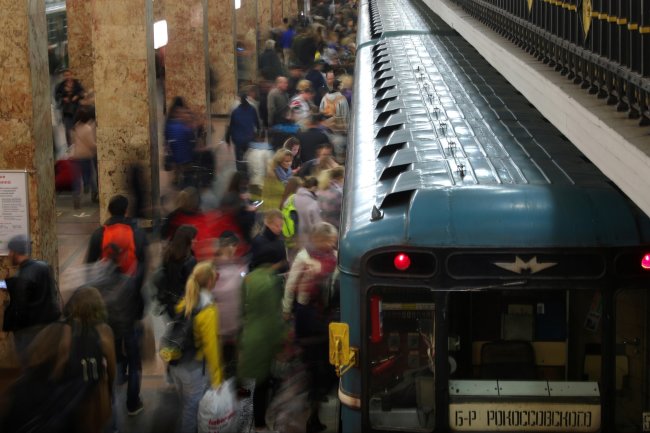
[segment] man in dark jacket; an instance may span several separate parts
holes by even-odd
[[[307,124],[307,129],[298,133],[296,138],[300,141],[301,147],[301,159],[305,162],[316,158],[317,149],[325,144],[330,144],[330,139],[319,126],[324,118],[320,113],[311,115]]]
[[[259,71],[266,80],[273,81],[279,76],[284,74],[284,69],[278,54],[275,49],[275,40],[270,39],[265,42],[265,50],[260,54],[259,61]]]
[[[288,269],[285,244],[282,235],[282,230],[284,219],[282,213],[277,209],[273,209],[266,212],[264,216],[264,230],[254,238],[251,243],[251,256],[250,267],[251,271],[262,264],[284,262],[278,266],[278,273],[286,272]]]
[[[101,260],[109,260],[114,262],[121,273],[128,279],[128,283],[121,282],[132,292],[119,297],[130,304],[124,306],[119,322],[122,329],[114,329],[118,371],[122,374],[128,374],[127,397],[126,401],[127,413],[132,416],[140,413],[144,409],[140,396],[142,366],[140,349],[142,336],[142,325],[141,321],[144,311],[144,301],[141,290],[145,275],[147,239],[145,233],[136,226],[134,221],[126,217],[126,213],[128,206],[128,199],[121,195],[115,195],[109,202],[108,209],[110,217],[103,226],[97,229],[90,238],[86,262],[91,263]],[[109,323],[113,322],[115,318],[109,318]]]
[[[48,324],[57,320],[61,313],[60,295],[50,266],[45,262],[31,259],[31,240],[25,235],[17,235],[10,239],[8,243],[9,257],[11,264],[19,267],[16,275],[6,281],[10,297],[10,302],[4,314],[3,330],[6,332],[13,331],[16,349],[20,357],[24,358],[26,349],[36,335]]]

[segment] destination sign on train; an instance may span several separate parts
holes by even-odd
[[[547,432],[595,432],[600,429],[601,407],[597,404],[534,402],[499,402],[493,401],[489,403],[468,402],[464,403],[452,403],[449,407],[449,418],[451,431],[524,431]]]

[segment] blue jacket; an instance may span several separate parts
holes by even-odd
[[[247,146],[255,137],[255,130],[259,128],[258,117],[257,112],[253,106],[249,104],[244,105],[240,105],[231,112],[230,124],[227,130],[225,138],[227,142],[232,142],[236,146]]]
[[[174,162],[178,164],[183,164],[191,162],[193,159],[194,131],[184,121],[177,119],[169,119],[166,124],[165,129],[165,136],[173,158]]]

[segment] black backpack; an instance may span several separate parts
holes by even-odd
[[[9,392],[10,405],[4,419],[0,420],[0,430],[17,433],[55,433],[74,432],[80,404],[88,398],[106,372],[98,332],[93,328],[83,328],[73,323],[71,349],[66,366],[61,379],[54,380],[49,377],[52,365],[46,364],[28,368],[24,373],[12,386]],[[64,326],[61,322],[50,326]]]
[[[196,308],[189,317],[185,316],[184,311],[176,315],[174,319],[167,324],[166,329],[159,343],[159,355],[163,360],[171,365],[177,365],[180,361],[190,359],[196,354],[196,349],[193,332],[193,323],[194,319],[200,310]]]

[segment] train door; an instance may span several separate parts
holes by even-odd
[[[620,432],[629,432],[650,431],[650,420],[645,421],[643,414],[647,410],[646,359],[646,337],[648,298],[647,292],[643,290],[620,290],[615,297],[616,337],[616,395],[615,416],[616,430]]]

